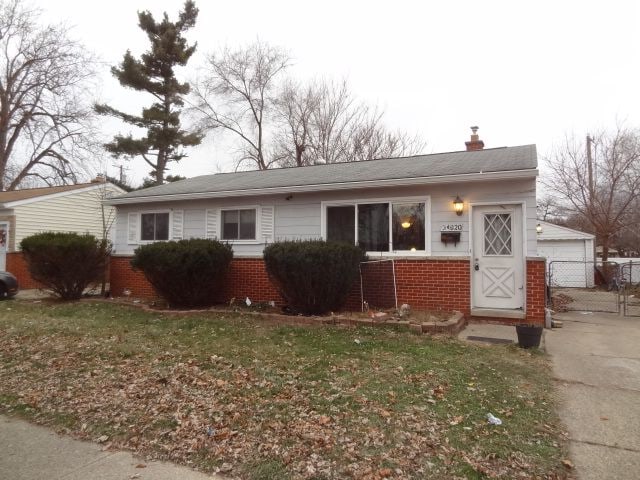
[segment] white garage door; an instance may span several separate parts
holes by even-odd
[[[590,244],[591,240],[538,240],[537,245],[539,255],[547,258],[547,262],[552,277],[550,280],[551,286],[589,288],[594,286],[594,275],[593,254],[585,243]]]

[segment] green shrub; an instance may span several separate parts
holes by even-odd
[[[141,270],[147,279],[161,296],[166,299],[171,306],[186,307],[206,306],[214,303],[215,294],[221,286],[224,275],[233,257],[233,252],[230,246],[216,240],[194,239],[152,243],[136,248],[131,264],[133,268]]]
[[[293,310],[306,314],[321,314],[339,309],[343,305],[354,282],[359,277],[359,263],[365,259],[365,254],[359,247],[343,243],[334,243],[317,240],[309,241],[287,241],[271,244],[264,249],[264,256],[267,272],[278,287],[282,296]]]
[[[42,284],[56,295],[65,300],[79,299],[90,284],[102,280],[111,249],[107,241],[99,239],[89,234],[80,234],[69,232],[45,232],[25,237],[19,245],[24,254],[31,277]]]

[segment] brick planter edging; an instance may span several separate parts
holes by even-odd
[[[146,304],[121,301],[115,299],[87,298],[80,301],[94,301],[135,307],[149,312],[176,315],[185,315],[205,313],[222,313],[226,314],[235,313],[252,315],[259,319],[269,320],[288,325],[316,325],[321,326],[326,325],[343,326],[394,327],[399,326],[407,329],[417,334],[438,334],[455,335],[465,327],[466,320],[462,312],[455,311],[449,319],[443,322],[426,322],[416,323],[409,321],[385,320],[362,318],[355,318],[343,315],[319,316],[297,316],[266,312],[246,311],[232,311],[225,309],[215,308],[182,310],[158,309]]]

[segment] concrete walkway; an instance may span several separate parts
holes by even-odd
[[[545,337],[547,352],[552,355],[553,369],[561,399],[560,415],[568,430],[570,442],[570,454],[580,480],[629,479],[640,479],[640,318],[628,318],[612,314],[572,312],[554,316],[564,322],[563,328],[547,331]]]
[[[166,480],[200,480],[220,478],[203,474],[190,469],[163,462],[148,462],[135,457],[128,452],[103,451],[99,444],[81,441],[58,435],[45,428],[33,425],[27,422],[0,416],[0,479],[13,480],[127,480],[131,479]]]

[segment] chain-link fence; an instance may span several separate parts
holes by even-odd
[[[623,311],[625,316],[640,317],[640,262],[629,261],[628,263],[621,263],[620,266],[621,277],[623,284],[623,301],[624,309]]]
[[[621,266],[614,262],[590,261],[551,261],[548,266],[547,281],[551,306],[555,311],[588,311],[611,312],[619,313],[620,309],[622,278],[622,271]]]

